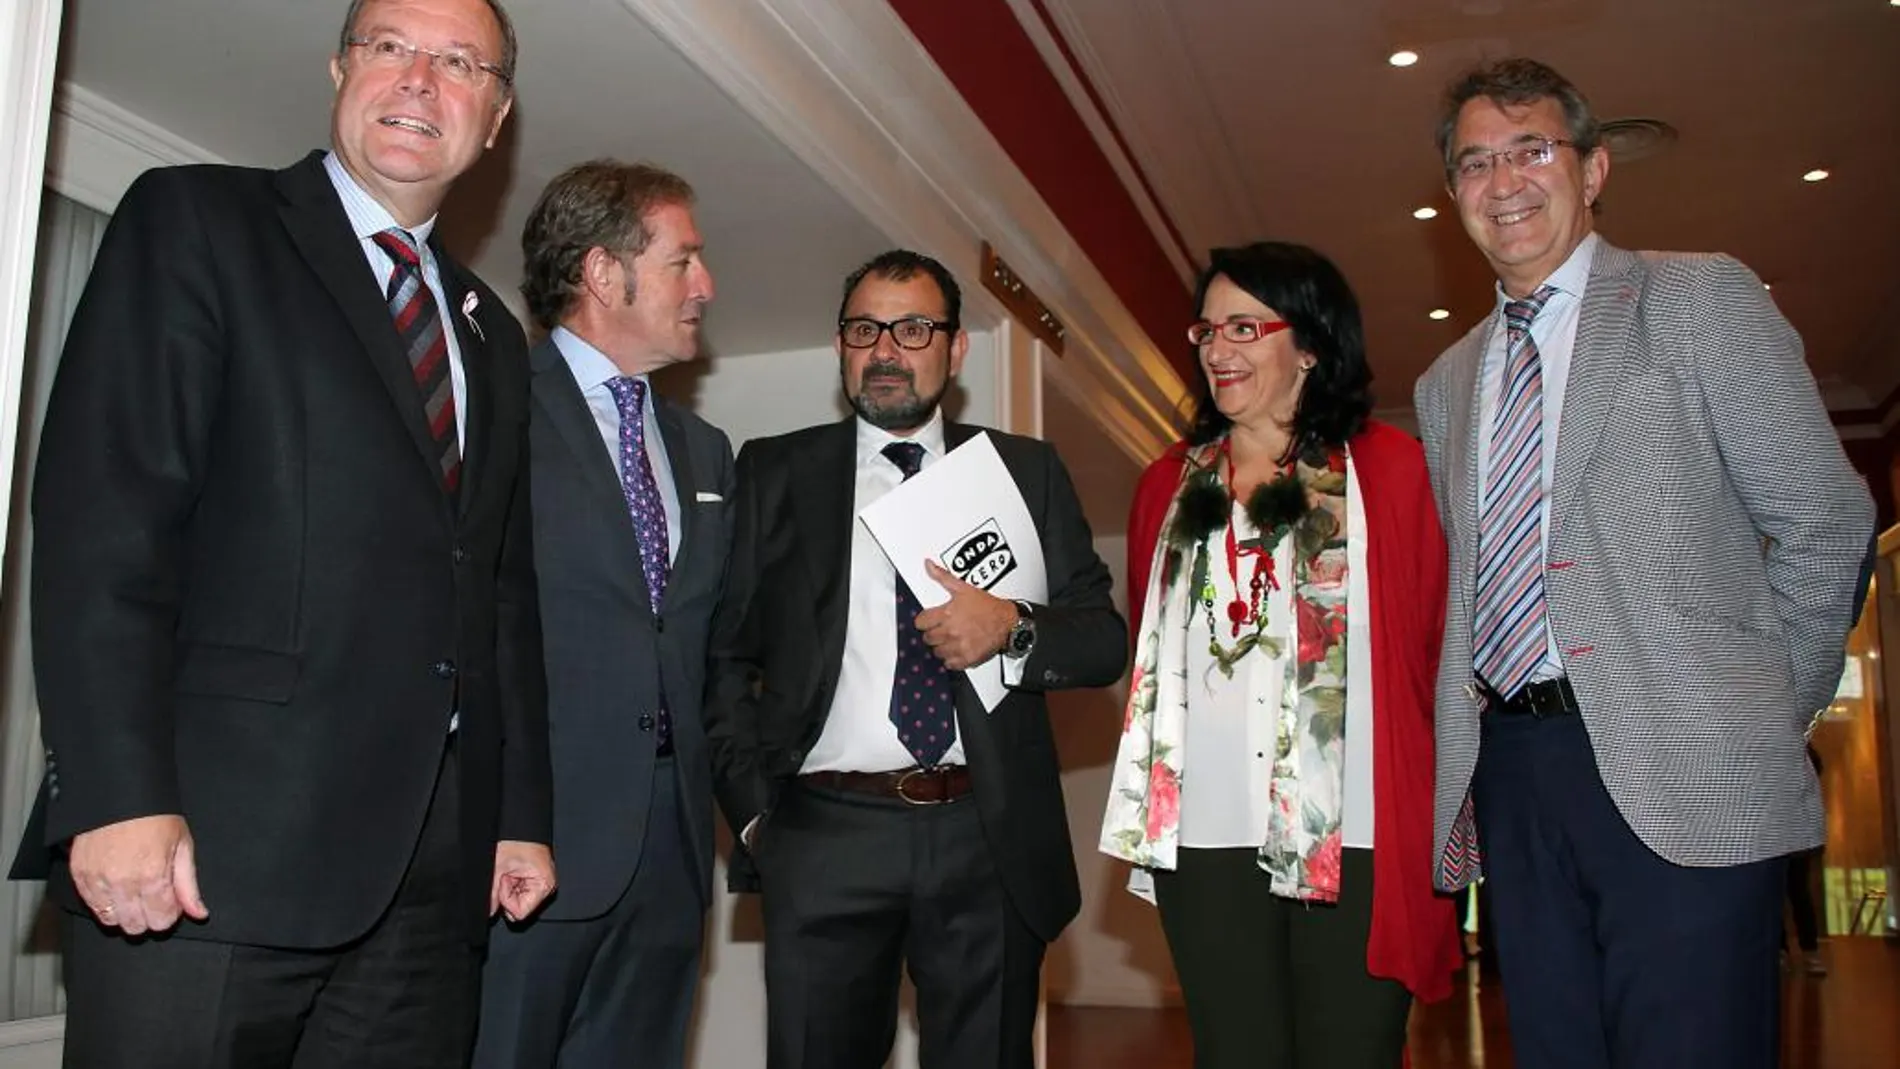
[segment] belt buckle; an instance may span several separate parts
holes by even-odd
[[[914,806],[944,805],[949,799],[945,797],[930,799],[915,798],[908,794],[907,786],[914,777],[932,775],[942,776],[942,769],[917,767],[905,771],[898,778],[894,788],[896,795],[907,804]],[[948,792],[940,789],[940,794]]]

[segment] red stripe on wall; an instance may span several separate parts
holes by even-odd
[[[1107,106],[1048,11],[1042,0],[1028,0],[1039,19],[1123,156],[1146,197],[1151,203],[1176,252],[1189,263],[1196,263],[1199,258],[1189,246],[1165,208]]]
[[[1193,319],[1190,296],[1133,200],[1005,0],[889,0],[892,7],[1057,216],[1152,341],[1186,382],[1198,371],[1181,330]]]

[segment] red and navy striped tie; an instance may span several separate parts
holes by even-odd
[[[1544,659],[1547,646],[1546,615],[1541,529],[1544,511],[1543,464],[1543,388],[1540,354],[1530,331],[1533,320],[1556,290],[1546,285],[1526,299],[1507,302],[1503,311],[1507,332],[1506,372],[1492,431],[1487,484],[1481,504],[1474,632],[1474,668],[1499,696],[1510,697],[1527,682]]]
[[[388,282],[386,298],[422,400],[426,420],[433,439],[440,478],[451,495],[458,489],[461,460],[447,340],[436,299],[423,274],[419,249],[414,237],[406,230],[391,228],[373,235],[373,240],[396,264]]]

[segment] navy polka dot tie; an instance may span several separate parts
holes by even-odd
[[[625,376],[609,379],[606,384],[615,399],[620,420],[619,437],[619,464],[623,491],[640,549],[641,565],[654,615],[660,617],[670,571],[668,526],[664,505],[646,448],[643,411],[646,398],[646,382]],[[671,751],[671,713],[662,694],[657,720],[656,741],[660,753]]]
[[[895,576],[897,653],[889,716],[902,742],[922,767],[938,765],[956,737],[955,711],[949,670],[924,641],[914,621],[922,606],[901,575]],[[923,446],[913,442],[893,442],[885,447],[882,454],[901,470],[906,480],[919,473],[924,455]]]

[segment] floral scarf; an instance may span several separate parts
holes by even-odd
[[[1245,658],[1267,657],[1284,671],[1270,784],[1270,819],[1256,860],[1277,896],[1330,903],[1339,897],[1343,799],[1348,568],[1346,460],[1340,451],[1318,466],[1299,461],[1294,472],[1306,499],[1296,519],[1260,533],[1267,553],[1287,534],[1294,536],[1293,621],[1270,621],[1267,633],[1295,637],[1293,656],[1264,635]],[[1224,549],[1225,526],[1203,534],[1182,529],[1183,503],[1218,481],[1224,440],[1190,449],[1153,558],[1120,744],[1114,767],[1099,849],[1145,868],[1175,869],[1188,701],[1187,643],[1189,627],[1210,563]]]

